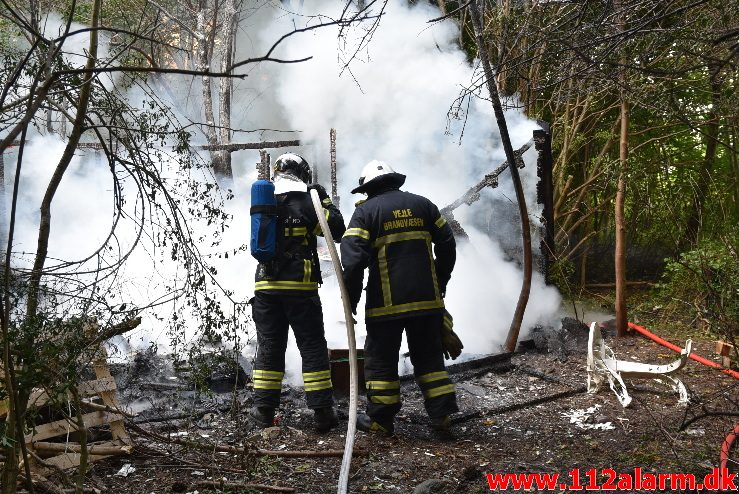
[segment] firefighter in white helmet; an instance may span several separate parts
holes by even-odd
[[[361,296],[365,269],[369,267],[365,311],[367,334],[365,345],[365,373],[368,401],[367,414],[358,418],[358,429],[366,431],[393,434],[395,417],[401,406],[398,358],[404,328],[416,379],[424,395],[426,409],[436,430],[447,431],[450,425],[449,414],[458,411],[454,387],[445,369],[441,334],[445,310],[444,295],[456,260],[456,245],[452,230],[433,203],[424,197],[399,190],[407,178],[382,161],[372,161],[365,166],[359,179],[359,185],[351,193],[365,193],[368,198],[357,206],[341,242],[341,254],[345,280],[354,313]]]

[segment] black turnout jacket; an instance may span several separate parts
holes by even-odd
[[[427,198],[393,188],[389,188],[378,192],[357,206],[341,242],[341,255],[345,280],[353,308],[357,305],[361,296],[365,268],[369,267],[369,277],[366,289],[366,320],[394,319],[442,312],[444,308],[443,296],[456,260],[456,244],[451,228],[440,214],[438,208]]]
[[[299,293],[314,295],[321,281],[320,266],[317,256],[317,235],[324,236],[308,192],[288,192],[276,195],[278,219],[277,240],[277,255],[274,261],[259,264],[255,276],[255,291],[263,291],[267,293]],[[326,217],[332,235],[336,242],[340,240],[345,230],[344,220],[338,208],[328,199],[323,199],[323,213]]]

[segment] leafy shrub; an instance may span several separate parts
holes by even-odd
[[[695,317],[694,321],[703,320],[716,334],[732,342],[739,334],[739,258],[737,254],[739,245],[739,230],[735,230],[730,236],[715,240],[701,241],[695,249],[682,253],[678,259],[668,259],[661,283],[657,286],[661,295],[675,302],[680,302],[689,306]]]
[[[550,281],[559,289],[561,293],[567,297],[572,297],[574,294],[574,283],[573,281],[575,270],[574,264],[570,259],[558,258],[550,265],[549,272]]]

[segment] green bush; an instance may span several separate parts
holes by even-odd
[[[574,280],[575,267],[573,262],[569,259],[557,258],[551,265],[549,271],[549,276],[551,283],[557,287],[564,296],[571,298],[574,296]]]
[[[668,259],[662,280],[658,287],[660,295],[674,302],[688,305],[695,316],[695,321],[702,320],[720,337],[733,341],[739,333],[739,265],[738,246],[739,230],[734,230],[729,236],[716,240],[701,241],[695,249],[682,253],[678,259]]]

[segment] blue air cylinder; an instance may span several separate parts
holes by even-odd
[[[251,206],[250,210],[251,220],[251,228],[250,247],[252,256],[260,262],[268,262],[275,258],[277,246],[277,216],[274,184],[268,180],[256,180],[251,187]]]

